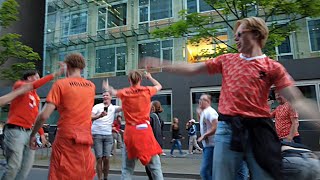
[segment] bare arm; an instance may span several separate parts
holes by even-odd
[[[39,130],[43,125],[46,120],[48,119],[55,109],[56,106],[54,104],[50,103],[46,103],[44,108],[40,114],[38,116],[36,122],[34,126],[31,134],[30,137],[34,137]]]
[[[110,92],[111,97],[112,96],[116,96],[117,92],[117,90],[113,88],[113,87],[109,85],[108,81],[103,81],[102,87],[107,91]]]
[[[285,138],[288,139],[290,141],[292,141],[295,135],[298,131],[299,121],[298,123],[298,118],[294,117],[292,117],[291,120],[292,124],[290,128],[290,132],[288,136]]]
[[[33,87],[31,83],[27,83],[29,84],[25,84],[9,93],[5,95],[0,97],[0,106],[2,106],[10,102],[18,96],[23,94],[33,89]]]
[[[94,121],[107,115],[107,112],[103,111],[103,112],[98,115],[97,115],[93,113],[92,113],[91,117],[92,121]]]
[[[210,136],[215,134],[217,128],[217,124],[218,120],[216,119],[211,121],[212,128],[204,134],[199,138],[198,139],[199,142],[203,140],[204,139],[208,138]]]
[[[149,72],[145,72],[145,76],[148,80],[152,81],[151,82],[157,90],[158,91],[160,91],[162,89],[162,85],[155,79],[153,78]]]
[[[199,63],[195,63],[191,64],[186,62],[174,64],[173,65],[171,61],[165,60],[162,61],[158,58],[150,57],[146,57],[141,61],[144,68],[145,67],[147,68],[145,69],[152,68],[156,68],[161,67],[163,70],[164,71],[177,74],[186,75],[193,75],[201,73],[207,73],[206,66],[204,62]]]
[[[298,88],[294,86],[289,86],[280,90],[280,95],[287,99],[294,109],[296,109],[301,116],[306,117],[310,119],[319,119],[320,117],[320,115],[317,104],[313,101],[304,97]]]

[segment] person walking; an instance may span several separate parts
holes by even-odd
[[[195,123],[196,121],[193,119],[192,119],[188,121],[186,125],[186,130],[188,131],[189,141],[189,154],[193,154],[193,148],[194,148],[200,152],[202,152],[202,150],[199,146],[197,142],[197,129]]]
[[[175,148],[177,147],[179,151],[180,155],[184,155],[182,151],[182,147],[180,139],[184,139],[183,138],[180,132],[179,123],[179,119],[176,117],[174,117],[172,122],[171,129],[172,135],[172,139],[171,141],[172,145],[170,153],[171,157],[176,157],[173,154]]]

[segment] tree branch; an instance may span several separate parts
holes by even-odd
[[[233,2],[232,3],[235,10],[236,15],[237,13],[237,18],[240,19],[239,15],[238,17],[238,12],[236,2],[237,1],[233,0]]]
[[[265,18],[265,22],[267,22],[270,17],[275,13],[277,8],[273,8],[271,12],[271,13],[268,14]]]
[[[298,20],[303,19],[309,16],[302,16],[302,17],[295,19],[293,19],[289,21],[284,25],[286,25],[290,24],[290,23]],[[284,26],[279,26],[275,28],[270,31],[269,30],[269,34],[273,32],[278,29],[282,28]]]
[[[238,13],[237,15],[234,11],[233,11],[231,6],[229,4],[227,0],[224,0],[226,4],[232,13],[232,14],[236,16],[237,19],[239,19]]]
[[[224,20],[231,30],[233,30],[233,28],[229,23],[217,9],[210,3],[207,2],[209,1],[205,1],[209,4],[209,6],[213,8],[213,11],[214,9],[223,20]]]

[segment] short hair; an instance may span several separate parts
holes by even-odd
[[[28,77],[33,76],[39,73],[38,72],[37,70],[28,70],[24,72],[22,78],[20,79],[25,80],[29,79],[28,78]]]
[[[259,43],[259,44],[262,49],[265,45],[268,37],[269,31],[267,26],[265,22],[262,18],[254,17],[248,17],[250,18],[245,18],[237,21],[235,25],[234,32],[236,32],[238,28],[241,24],[243,24],[247,27],[246,28],[250,30],[254,33],[258,35]]]
[[[81,70],[85,68],[86,64],[85,66],[85,60],[83,56],[79,53],[71,53],[69,54],[65,57],[64,63],[65,62],[67,64],[68,68],[74,68],[74,69],[76,68],[81,69]]]
[[[135,85],[139,82],[141,81],[142,77],[141,73],[137,71],[131,71],[130,73],[129,71],[128,77],[132,84]]]
[[[212,96],[206,93],[204,93],[200,96],[204,96],[203,95],[207,97],[211,104],[212,100]]]
[[[156,100],[154,101],[152,101],[152,105],[154,106],[155,110],[155,112],[159,112],[159,113],[163,112],[163,109],[160,102]]]
[[[116,118],[117,120],[120,116],[122,119],[122,116],[121,115],[117,115]]]

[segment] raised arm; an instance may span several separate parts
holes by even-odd
[[[111,97],[112,96],[116,96],[117,92],[117,90],[113,88],[113,87],[109,85],[108,81],[104,81],[103,79],[103,83],[102,86],[104,90],[110,92]]]
[[[207,73],[206,66],[204,62],[197,63],[193,63],[193,64],[185,62],[173,64],[172,63],[171,61],[165,60],[161,61],[160,59],[152,57],[146,57],[140,62],[142,62],[142,66],[146,68],[146,69],[151,68],[157,68],[161,67],[163,70],[164,71],[171,73],[185,75],[193,75],[202,73],[205,74]]]
[[[155,79],[152,77],[150,73],[145,71],[144,76],[145,74],[146,79],[150,80],[150,81],[154,86],[157,90],[158,91],[160,91],[162,89],[162,85]]]
[[[17,89],[16,89],[9,93],[5,95],[0,97],[0,106],[2,106],[10,102],[18,96],[23,94],[33,89],[32,84],[25,84],[23,85]]]

